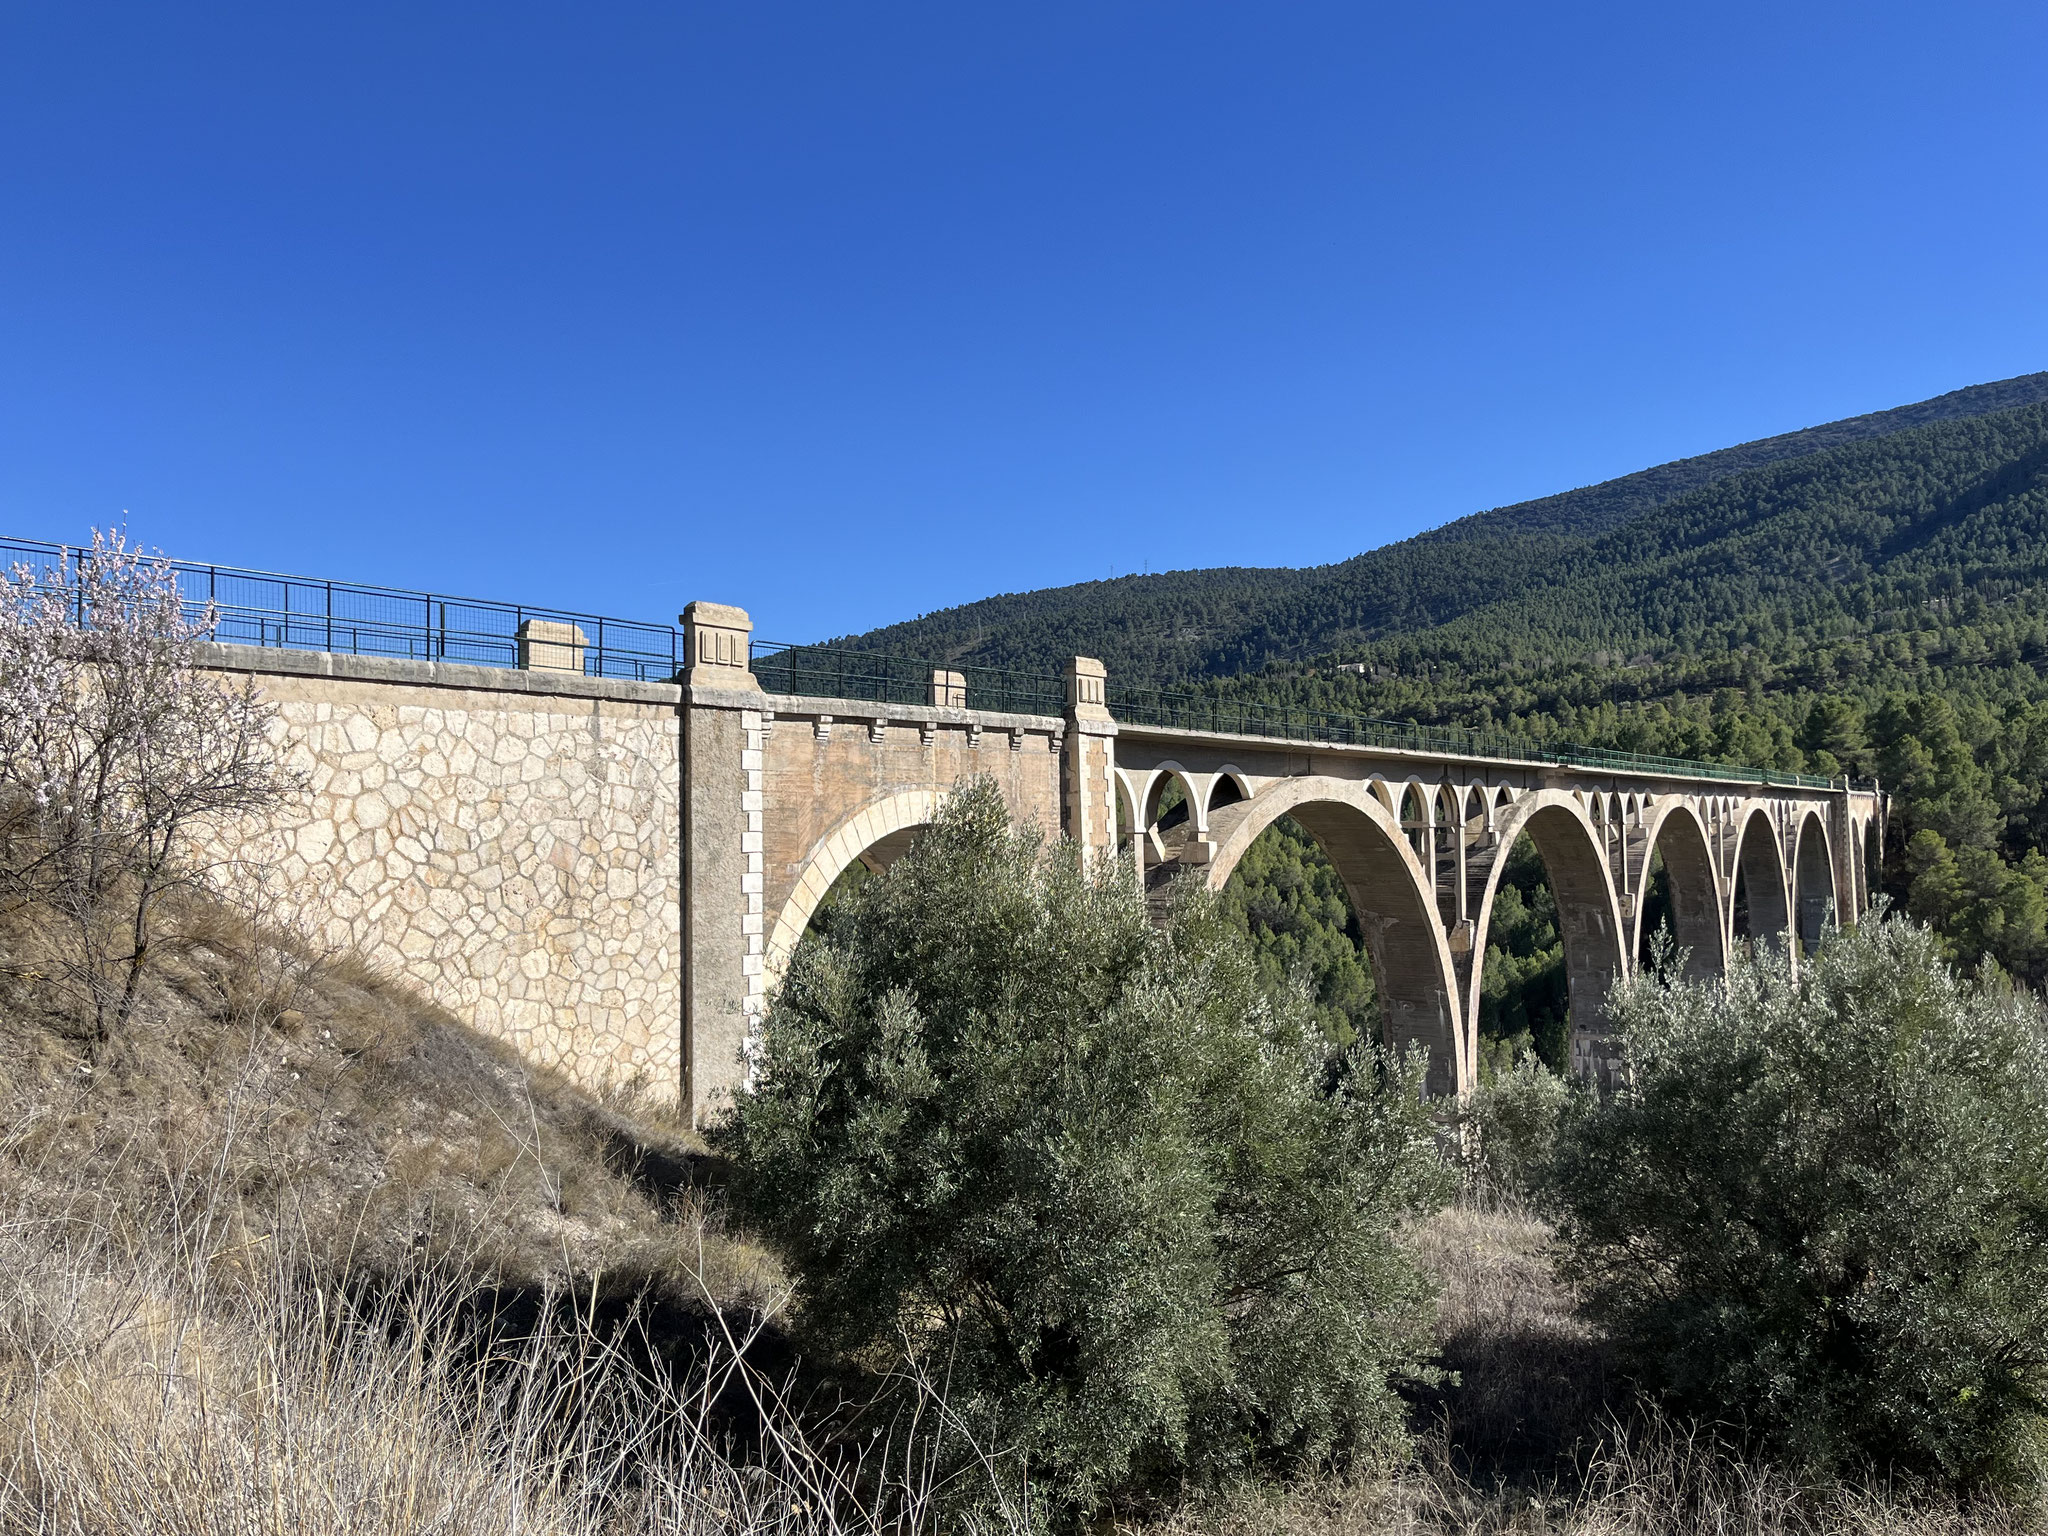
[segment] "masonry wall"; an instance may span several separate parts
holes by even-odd
[[[864,716],[831,715],[848,707],[842,702],[770,695],[763,734],[762,790],[776,811],[765,827],[763,862],[765,906],[770,926],[789,900],[815,851],[845,820],[893,796],[922,791],[944,794],[966,776],[993,778],[1019,824],[1039,827],[1051,839],[1062,833],[1062,746],[1067,724],[1058,718],[880,705]]]
[[[610,682],[569,675],[220,647],[213,654],[222,672],[251,675],[280,711],[279,734],[288,761],[309,776],[308,792],[241,845],[274,871],[267,897],[326,944],[352,946],[469,1022],[595,1088],[637,1080],[671,1097],[683,1076],[679,689],[672,685]]]

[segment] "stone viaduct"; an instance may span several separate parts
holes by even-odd
[[[1359,917],[1390,1038],[1427,1046],[1434,1091],[1461,1092],[1475,1083],[1481,959],[1505,853],[1526,832],[1543,858],[1557,901],[1569,983],[1574,1065],[1597,1077],[1614,1067],[1599,1022],[1605,990],[1638,963],[1654,854],[1667,874],[1673,928],[1695,974],[1716,975],[1739,942],[1782,936],[1792,965],[1829,924],[1863,914],[1886,806],[1875,788],[1650,759],[1482,750],[1448,732],[1441,741],[1310,739],[1155,723],[1111,710],[1102,666],[1079,658],[1067,670],[1065,700],[1014,713],[970,698],[960,673],[937,671],[915,704],[765,690],[755,672],[749,620],[742,610],[697,602],[683,615],[680,671],[670,682],[587,676],[583,633],[572,625],[522,624],[515,668],[221,643],[211,660],[222,673],[253,676],[280,708],[280,740],[308,776],[309,794],[260,830],[276,894],[333,943],[354,945],[470,1022],[596,1088],[627,1083],[682,1098],[701,1122],[738,1086],[777,978],[827,889],[856,859],[878,868],[901,852],[965,775],[993,777],[1018,818],[1072,838],[1091,862],[1116,864],[1154,892],[1183,872],[1220,888],[1260,832],[1285,815],[1315,837],[1340,872]]]

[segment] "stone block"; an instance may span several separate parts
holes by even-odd
[[[574,622],[528,618],[516,630],[517,665],[519,669],[569,672],[581,675],[585,670],[587,636]]]
[[[750,670],[751,619],[745,610],[733,606],[697,600],[687,605],[680,617],[684,630],[686,664],[682,680],[687,686],[752,691],[759,687]]]

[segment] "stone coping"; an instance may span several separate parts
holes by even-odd
[[[532,695],[620,701],[678,706],[684,694],[674,682],[642,682],[543,669],[524,670],[458,663],[373,657],[212,642],[199,646],[200,664],[214,669],[265,675],[319,677],[377,683]]]
[[[935,706],[802,696],[758,694],[758,707],[778,718],[829,715],[834,721],[861,722],[883,719],[898,724],[934,723],[956,725],[976,725],[995,730],[1023,730],[1046,734],[1060,734],[1070,728],[1065,716],[1047,716]]]

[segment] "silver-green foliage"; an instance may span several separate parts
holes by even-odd
[[[2027,994],[1959,982],[1925,928],[1886,919],[1832,939],[1791,979],[1781,950],[1734,969],[1727,986],[1637,980],[1613,1000],[1631,1076],[1611,1105],[1570,1125],[1556,1171],[1563,1233],[1575,1275],[1641,1375],[1678,1408],[1742,1428],[1799,1462],[1818,1467],[1880,1466],[1965,1483],[2013,1475],[2034,1455],[2048,1381],[2048,1041],[2039,1004]]]
[[[1223,1475],[1260,1458],[1304,1459],[1399,1438],[1395,1379],[1425,1373],[1429,1288],[1393,1237],[1397,1223],[1440,1202],[1446,1181],[1420,1091],[1422,1065],[1328,1045],[1305,998],[1273,1000],[1207,896],[1189,896],[1162,932],[1124,877],[1083,875],[1067,848],[1047,850],[1012,830],[1000,799],[986,783],[966,785],[911,852],[855,894],[828,934],[802,947],[768,1017],[758,1072],[723,1135],[741,1216],[776,1243],[801,1280],[801,1313],[813,1337],[849,1361],[886,1361],[907,1344],[961,1415],[1069,1509],[1141,1486]]]
[[[1483,1197],[1524,1201],[1536,1199],[1547,1181],[1559,1140],[1569,1118],[1586,1107],[1584,1092],[1566,1078],[1548,1069],[1532,1052],[1484,1077],[1463,1108],[1467,1181]]]

